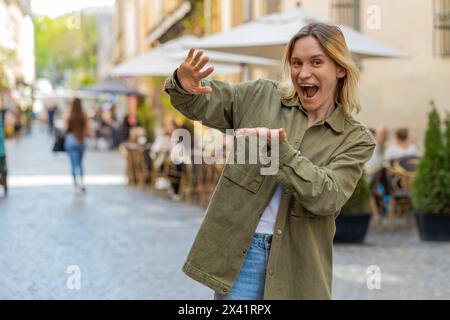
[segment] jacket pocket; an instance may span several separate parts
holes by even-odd
[[[248,174],[246,170],[240,168],[239,165],[227,165],[224,170],[223,176],[247,190],[251,192],[256,194],[259,190],[265,177],[258,175],[254,175]]]

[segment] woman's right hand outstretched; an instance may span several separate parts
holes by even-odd
[[[181,85],[184,90],[196,95],[200,94],[204,94],[211,93],[212,89],[209,87],[201,87],[201,80],[207,77],[212,73],[214,69],[213,67],[209,67],[202,72],[202,69],[207,63],[209,59],[206,55],[202,59],[203,51],[199,51],[194,55],[195,49],[191,48],[186,58],[177,70],[177,76],[179,81]]]

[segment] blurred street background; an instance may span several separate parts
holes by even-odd
[[[221,164],[175,165],[169,155],[174,146],[170,138],[175,129],[182,128],[204,141],[204,149],[215,145],[215,130],[204,127],[194,131],[194,125],[173,108],[162,88],[165,78],[173,73],[191,47],[205,49],[215,69],[214,78],[232,83],[261,78],[281,80],[280,66],[284,46],[293,34],[309,21],[324,20],[341,26],[353,58],[361,72],[360,93],[363,109],[355,118],[369,127],[377,140],[377,150],[366,168],[366,175],[338,224],[334,250],[333,299],[450,299],[450,90],[450,0],[302,0],[98,0],[94,1],[0,0],[0,299],[213,299],[212,291],[184,275],[181,269],[223,168]],[[64,133],[75,97],[80,99],[90,132],[84,143],[84,177],[77,181],[73,177]],[[416,215],[423,212],[444,218],[436,223],[442,227],[423,227],[424,219]]]

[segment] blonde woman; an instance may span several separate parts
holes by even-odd
[[[262,176],[260,172],[261,165],[231,164],[226,165],[183,269],[186,274],[214,290],[216,299],[330,299],[332,295],[332,255],[335,220],[342,207],[352,194],[363,170],[363,165],[372,155],[375,143],[368,129],[353,119],[351,113],[361,109],[357,94],[358,71],[353,63],[340,28],[317,22],[304,27],[291,40],[285,49],[284,64],[288,80],[284,85],[268,80],[249,81],[232,86],[224,82],[204,80],[214,69],[205,67],[209,59],[191,49],[186,59],[166,82],[165,89],[170,95],[172,104],[187,117],[194,120],[202,120],[204,124],[221,130],[234,129],[242,136],[269,133],[271,137],[279,136],[279,167],[276,174]]]

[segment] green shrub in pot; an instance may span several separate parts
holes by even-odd
[[[415,216],[420,238],[426,241],[450,241],[450,121],[448,113],[445,122],[445,130],[441,130],[441,120],[433,102],[432,103],[432,109],[428,116],[428,126],[426,131],[423,156],[418,166],[415,179],[412,190],[411,198],[415,212]]]
[[[359,214],[363,212],[367,212],[367,209],[370,196],[370,186],[364,173],[359,180],[354,191],[352,195],[343,207],[340,214],[347,214],[352,215]]]
[[[432,102],[433,107],[428,116],[428,126],[426,131],[423,156],[418,166],[415,180],[412,189],[411,197],[414,208],[419,212],[424,213],[446,213],[450,210],[449,185],[449,155],[450,151],[448,139],[449,132],[448,125],[449,119],[446,120],[447,126],[445,137],[441,129],[441,123],[439,114]]]

